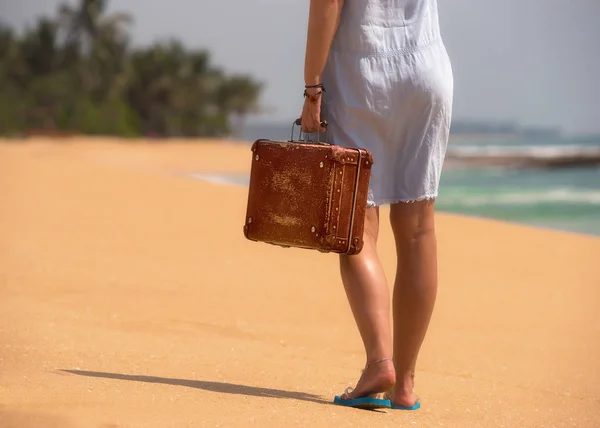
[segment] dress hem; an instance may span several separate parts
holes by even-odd
[[[437,192],[432,194],[428,194],[417,198],[382,198],[376,201],[372,200],[367,201],[367,208],[375,207],[384,205],[388,205],[400,203],[406,204],[410,203],[414,203],[429,200],[433,200],[437,198]]]

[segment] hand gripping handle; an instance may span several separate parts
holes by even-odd
[[[306,133],[302,133],[301,124],[301,118],[297,118],[292,125],[291,137],[290,141],[294,141],[294,130],[295,126],[299,126],[300,127],[299,138],[300,139],[296,141],[301,141],[307,142]],[[320,126],[326,129],[325,134],[325,143],[328,144],[327,141],[327,128],[328,124],[326,120],[322,120],[320,123]],[[320,130],[318,130],[317,133],[317,141],[315,142],[319,143],[320,141]],[[304,138],[302,141],[302,135],[304,134]]]

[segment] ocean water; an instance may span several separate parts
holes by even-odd
[[[444,170],[441,180],[437,208],[442,211],[496,219],[536,226],[600,236],[600,169],[596,168],[581,169],[537,170],[466,169]]]
[[[600,167],[596,166],[550,169],[505,167],[459,166],[453,161],[448,161],[442,175],[437,205],[439,211],[501,220],[541,227],[600,236]],[[509,154],[516,157],[545,158],[552,156],[563,156],[579,152],[600,151],[600,136],[583,138],[566,137],[542,138],[537,137],[513,139],[483,138],[479,140],[453,138],[449,148],[458,158],[476,153],[484,158]],[[243,137],[249,144],[259,138],[281,139],[286,140],[291,137],[292,129],[291,125],[254,125],[246,127]],[[196,178],[233,181],[241,185],[247,185],[247,177],[232,177],[226,178],[213,176]],[[294,138],[298,138],[297,129]]]

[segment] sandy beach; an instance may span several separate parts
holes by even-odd
[[[0,144],[0,428],[159,427],[359,427],[600,427],[600,238],[439,213],[437,217],[440,287],[434,317],[419,360],[416,388],[423,405],[417,412],[358,410],[332,405],[332,398],[357,382],[365,354],[340,282],[336,255],[250,242],[242,236],[247,192],[243,186],[227,186],[194,179],[186,174],[197,172],[249,172],[251,153],[247,145],[215,142],[124,142],[106,139],[70,139],[60,142],[38,139]],[[396,268],[391,228],[383,224],[379,246],[390,284]]]

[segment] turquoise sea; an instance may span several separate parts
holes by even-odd
[[[596,166],[550,169],[528,168],[458,166],[449,161],[443,172],[437,204],[438,210],[442,211],[496,219],[541,227],[600,236],[600,167]],[[494,156],[515,151],[528,156],[551,156],[586,150],[600,150],[600,136],[582,138],[570,137],[499,139],[482,138],[478,141],[471,138],[467,140],[453,139],[449,148],[459,153],[479,152],[485,156]],[[290,139],[291,126],[281,125],[253,125],[246,127],[243,137],[249,144],[258,138],[285,139]],[[238,184],[247,184],[247,177],[238,177]]]
[[[600,236],[600,165],[581,167],[565,167],[552,169],[496,167],[469,167],[453,168],[449,167],[444,170],[440,186],[439,209],[445,211],[492,218],[536,226]],[[516,139],[508,141],[455,141],[452,146],[459,153],[478,151],[492,156],[509,153],[519,153],[525,156],[541,158],[600,150],[600,136],[584,138],[567,137],[550,139]]]
[[[543,170],[509,170],[474,168],[464,169],[448,169],[443,172],[437,204],[438,209],[443,211],[497,219],[536,226],[600,236],[600,168]]]

